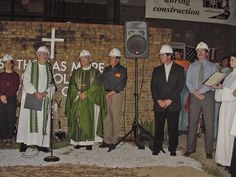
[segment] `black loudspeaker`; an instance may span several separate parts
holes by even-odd
[[[130,21],[125,23],[125,57],[128,58],[147,58],[149,54],[148,39],[148,33],[147,24],[146,22],[138,21]]]

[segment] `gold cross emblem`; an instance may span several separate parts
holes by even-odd
[[[82,90],[88,85],[84,83],[83,82],[80,86]]]

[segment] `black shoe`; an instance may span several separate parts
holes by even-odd
[[[170,156],[176,156],[176,151],[171,151],[170,154]]]
[[[91,151],[92,149],[92,145],[88,145],[90,146],[86,146],[86,150],[87,150]]]
[[[79,149],[85,146],[77,145],[73,147],[76,149]]]
[[[44,147],[40,147],[38,146],[37,148],[38,150],[46,153],[50,152],[49,148]]]
[[[225,166],[224,170],[228,172],[230,172],[230,167],[229,166]]]
[[[157,155],[161,152],[159,151],[154,151],[153,150],[152,155]]]
[[[194,152],[190,152],[186,151],[183,155],[187,157],[188,157]]]
[[[104,142],[98,146],[100,147],[98,148],[105,148],[109,147],[109,144],[108,144]]]
[[[21,142],[19,152],[26,152],[26,151],[28,147],[26,144],[22,143]]]
[[[110,143],[109,148],[107,152],[110,152],[116,148],[116,145],[115,144],[111,144]]]
[[[213,157],[211,153],[206,153],[206,158],[209,159],[213,159]]]
[[[139,144],[138,149],[143,150],[145,149],[145,146],[141,145],[140,146]]]

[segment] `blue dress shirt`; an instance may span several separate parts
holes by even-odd
[[[209,87],[203,84],[202,83],[200,88],[198,88],[198,86],[199,72],[201,64],[202,61],[204,68],[204,80],[208,79],[217,69],[216,64],[213,63],[207,60],[200,61],[198,60],[191,64],[190,65],[187,71],[186,78],[186,84],[190,92],[191,93],[192,93],[197,90],[199,90],[200,93],[203,94],[209,91],[210,89]]]

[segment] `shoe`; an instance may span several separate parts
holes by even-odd
[[[110,143],[109,148],[107,152],[110,152],[116,148],[116,145],[115,144],[111,144]]]
[[[159,151],[154,151],[153,150],[152,155],[157,155],[161,152]]]
[[[28,147],[26,144],[22,143],[21,142],[19,152],[26,152],[26,151]]]
[[[85,146],[77,145],[73,147],[76,149],[79,149]]]
[[[87,150],[91,151],[92,149],[92,145],[88,145],[90,146],[86,146],[86,150]]]
[[[190,152],[186,151],[183,155],[187,157],[188,157],[194,152]]]
[[[206,158],[209,159],[213,159],[213,157],[211,153],[206,153]]]
[[[98,148],[105,148],[109,147],[109,144],[108,144],[104,142],[98,146],[100,147]]]
[[[225,166],[224,170],[228,172],[230,172],[230,167],[229,166]]]
[[[139,144],[138,149],[143,150],[145,149],[145,146],[141,145],[140,146]]]
[[[37,148],[38,150],[46,153],[50,152],[49,148],[45,147],[40,147],[38,146]]]
[[[170,154],[170,156],[176,156],[176,151],[171,151]]]

